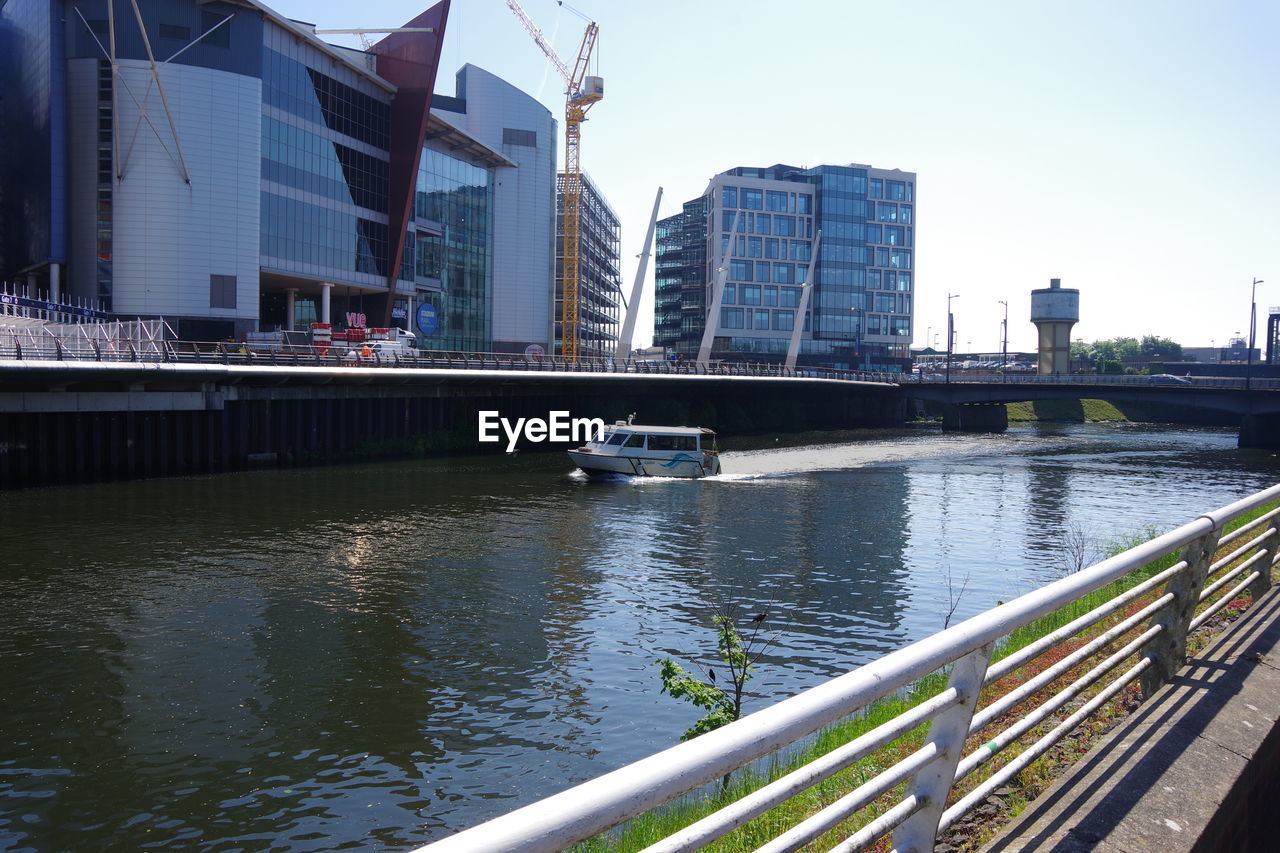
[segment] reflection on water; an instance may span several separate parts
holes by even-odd
[[[724,453],[725,475],[703,481],[634,480],[599,483],[572,477],[558,454],[287,471],[0,494],[0,652],[6,683],[0,703],[0,850],[307,850],[408,848],[672,744],[695,711],[659,694],[654,658],[711,649],[710,612],[724,600],[769,613],[781,637],[754,680],[756,708],[939,629],[948,608],[946,583],[964,587],[955,618],[964,618],[1059,575],[1062,531],[1084,528],[1099,542],[1152,525],[1166,528],[1276,482],[1280,467],[1269,453],[1237,451],[1229,433],[1077,427],[985,437],[918,435],[856,443]]]

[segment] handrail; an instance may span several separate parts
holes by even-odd
[[[932,720],[925,744],[824,811],[781,833],[761,850],[793,850],[852,815],[905,779],[910,779],[901,798],[839,847],[863,850],[891,831],[897,849],[932,849],[935,837],[1128,685],[1140,679],[1148,694],[1182,664],[1187,632],[1248,587],[1258,596],[1269,584],[1280,535],[1275,511],[1248,527],[1257,534],[1236,555],[1237,567],[1212,562],[1226,524],[1280,499],[1280,484],[1200,517],[1166,533],[735,722],[470,829],[417,849],[416,853],[480,853],[516,849],[532,853],[563,850],[719,779],[932,674],[951,666],[950,685],[938,695],[864,735],[648,848],[666,853],[695,850],[832,775],[913,726]],[[1099,606],[1053,634],[1057,642],[1034,644],[1014,662],[1019,669],[1083,630],[1097,627],[1082,651],[1041,678],[1022,677],[1003,695],[984,696],[989,714],[977,708],[979,687],[995,692],[994,677],[1020,671],[1007,664],[991,667],[992,652],[1012,632],[1167,557],[1181,554],[1181,560]],[[1045,721],[1055,720],[1091,689],[1099,692],[948,809],[943,810],[953,785]],[[1084,675],[1063,686],[1056,680],[1073,666],[1083,666],[1107,654]],[[1003,730],[981,735],[985,743],[963,757],[966,737],[998,724]],[[1213,594],[1245,572],[1247,576],[1220,597]],[[1010,720],[1011,707],[1037,706]],[[1210,576],[1223,569],[1227,578],[1205,585]],[[1120,619],[1130,604],[1138,610]],[[1192,619],[1197,603],[1206,609]]]

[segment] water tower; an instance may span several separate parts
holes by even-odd
[[[1031,321],[1038,327],[1038,374],[1070,373],[1070,337],[1072,326],[1079,321],[1079,290],[1062,288],[1060,279],[1052,278],[1048,289],[1033,290],[1031,297]]]

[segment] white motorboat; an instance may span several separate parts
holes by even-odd
[[[606,428],[602,441],[592,441],[583,446],[567,452],[571,460],[588,475],[618,474],[635,476],[697,478],[720,474],[721,466],[715,443],[715,432],[706,428],[635,425],[630,418]]]

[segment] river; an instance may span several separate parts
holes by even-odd
[[[557,453],[276,471],[0,493],[0,851],[192,850],[237,851],[405,850],[669,746],[698,715],[659,691],[657,657],[703,658],[715,646],[710,617],[724,602],[760,614],[774,644],[757,669],[747,709],[759,708],[943,627],[1061,576],[1072,559],[1063,537],[1092,551],[1147,530],[1168,528],[1280,481],[1280,459],[1268,451],[1238,451],[1231,431],[1077,425],[1014,428],[1004,435],[877,434],[839,443],[724,451],[724,476],[701,481],[586,481]]]

